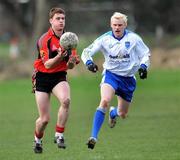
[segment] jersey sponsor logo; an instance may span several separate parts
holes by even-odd
[[[130,55],[128,54],[123,54],[125,55],[119,54],[115,56],[111,55],[108,56],[113,59],[117,59],[130,58]]]

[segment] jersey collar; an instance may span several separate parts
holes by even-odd
[[[54,36],[59,39],[60,39],[60,37],[56,35],[52,28],[50,27],[48,31],[49,35]],[[65,32],[64,30],[63,33]]]
[[[119,38],[115,37],[114,33],[112,31],[112,36],[119,41],[124,37],[127,31],[125,29],[123,35],[123,36]]]

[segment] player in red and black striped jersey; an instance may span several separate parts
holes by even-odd
[[[69,112],[70,98],[70,87],[68,83],[66,78],[67,70],[74,68],[75,65],[79,63],[79,58],[77,54],[75,49],[70,51],[66,51],[60,46],[59,41],[61,36],[64,32],[65,22],[65,11],[60,8],[51,8],[49,15],[49,21],[51,26],[47,32],[41,36],[37,43],[38,56],[34,63],[34,69],[33,82],[35,97],[38,109],[39,117],[36,121],[35,128],[35,142],[34,149],[35,153],[42,153],[42,140],[45,129],[49,121],[50,117],[50,94],[52,93],[57,98],[61,105],[58,112],[56,128],[55,129],[55,141],[59,148],[65,148],[64,139],[63,134],[68,117]]]

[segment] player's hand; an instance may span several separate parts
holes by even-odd
[[[63,48],[59,48],[57,49],[58,55],[57,56],[62,59],[67,56],[68,53],[67,50],[61,49]]]
[[[140,78],[142,79],[146,79],[147,77],[147,66],[143,64],[142,64],[139,69],[138,71],[139,73]]]
[[[69,59],[67,63],[68,68],[70,69],[74,68],[74,66],[80,63],[79,56],[78,55],[72,56],[73,55],[69,56]]]
[[[80,63],[80,60],[79,55],[76,55],[75,57],[76,61],[76,65]]]
[[[80,62],[79,55],[70,55],[69,58],[68,62],[71,62],[75,64],[79,64]]]
[[[86,67],[87,65],[88,70],[94,73],[98,71],[98,67],[95,63],[90,60],[86,62]]]
[[[67,63],[68,69],[73,69],[75,65],[76,61],[75,57],[71,56],[70,55],[68,62]]]

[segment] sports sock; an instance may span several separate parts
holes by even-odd
[[[113,119],[118,116],[117,107],[115,107],[110,113],[110,117]]]
[[[44,134],[43,132],[41,133],[37,133],[35,130],[34,136],[36,143],[41,143],[42,139],[42,138]]]
[[[98,107],[94,115],[93,124],[92,128],[91,137],[96,138],[97,140],[98,134],[99,132],[104,120],[105,116],[105,110],[102,108]]]
[[[59,137],[60,139],[64,136],[63,133],[55,132],[55,137]]]
[[[56,129],[55,136],[56,137],[63,137],[64,129],[66,128],[62,127],[59,127],[61,126],[56,125],[55,131]]]

